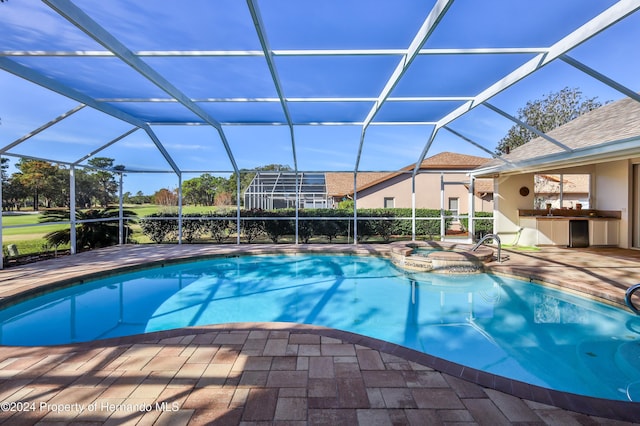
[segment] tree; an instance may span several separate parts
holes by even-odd
[[[519,109],[517,118],[540,131],[546,133],[578,117],[603,105],[594,98],[584,98],[582,92],[577,88],[570,88],[566,87],[558,92],[549,93],[541,99],[527,102],[525,106]],[[507,134],[499,143],[496,149],[497,154],[504,154],[536,137],[536,134],[519,125],[515,125],[509,129]]]
[[[2,157],[1,159],[0,157],[0,169],[1,181],[3,185],[7,183],[8,179],[7,168],[8,170],[9,164],[9,159],[7,158]]]
[[[9,179],[6,184],[3,183],[2,191],[3,203],[3,210],[19,209],[22,205],[22,201],[29,196],[29,192],[21,183],[18,179]]]
[[[178,202],[178,197],[175,192],[165,188],[162,188],[155,193],[153,197],[154,203],[159,205],[166,206],[177,206]]]
[[[58,171],[58,167],[46,161],[36,160],[21,158],[16,166],[20,172],[13,174],[13,178],[17,179],[26,189],[30,191],[33,196],[33,211],[38,210],[40,193],[47,190],[44,188],[51,188],[53,183],[54,177]]]
[[[224,185],[225,179],[221,177],[216,177],[206,173],[198,177],[184,181],[182,187],[184,201],[186,204],[203,205],[213,205],[216,194]]]
[[[105,169],[113,168],[114,159],[103,157],[96,157],[89,160],[88,163],[92,166],[102,170],[96,170],[91,173],[96,183],[96,197],[103,208],[106,208],[110,202],[112,202],[116,195],[118,189],[118,185],[115,179],[115,174]]]
[[[81,168],[77,168],[75,171],[75,189],[76,205],[82,208],[89,208],[93,205],[93,200],[97,198],[98,193],[96,185],[96,181],[91,173],[87,169]]]
[[[55,173],[51,176],[47,182],[47,185],[42,192],[47,208],[51,208],[52,206],[61,207],[69,206],[70,202],[70,177],[69,170],[62,166],[58,165]]]
[[[144,195],[142,191],[138,191],[135,196],[131,197],[130,201],[135,204],[139,204],[152,203],[153,199],[153,196],[148,195]]]

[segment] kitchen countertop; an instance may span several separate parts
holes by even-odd
[[[617,217],[601,216],[572,216],[554,215],[548,216],[550,215],[537,215],[535,216],[520,216],[523,217],[531,217],[540,220],[621,220]]]
[[[518,209],[519,217],[524,218],[529,217],[544,220],[609,220],[613,219],[617,220],[621,218],[621,211],[609,210],[586,209],[582,210],[566,209],[551,209],[551,215],[548,214],[546,209],[524,210]]]

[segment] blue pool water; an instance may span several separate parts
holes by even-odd
[[[22,302],[0,311],[0,343],[7,345],[50,345],[99,339],[190,326],[235,322],[276,321],[315,324],[358,333],[402,345],[481,370],[552,389],[616,400],[640,400],[640,319],[622,310],[523,281],[488,274],[450,275],[401,272],[385,259],[369,257],[316,255],[224,257],[156,268],[111,277],[64,289]]]

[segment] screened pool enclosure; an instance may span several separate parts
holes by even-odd
[[[407,220],[411,225],[410,238],[416,238],[420,194],[437,200],[442,195],[415,182],[424,159],[438,152],[451,151],[499,159],[506,167],[519,168],[495,155],[496,146],[512,126],[522,126],[560,147],[568,159],[573,153],[569,147],[517,119],[518,110],[530,100],[570,85],[604,101],[637,96],[637,41],[640,37],[639,0],[541,0],[536,2],[447,0],[326,0],[306,3],[298,0],[205,0],[152,2],[71,0],[11,1],[0,2],[0,118],[0,155],[14,162],[20,159],[42,160],[59,165],[69,172],[68,200],[70,211],[71,252],[75,252],[77,174],[80,169],[95,169],[88,161],[97,157],[110,157],[118,167],[108,170],[119,176],[120,226],[126,222],[121,195],[141,189],[174,188],[178,196],[178,243],[183,241],[182,183],[203,173],[235,179],[234,204],[225,218],[235,225],[235,243],[241,243],[241,211],[254,208],[267,209],[283,207],[294,209],[294,242],[299,243],[299,209],[333,206],[322,178],[325,172],[344,173],[355,208],[351,217],[353,242],[358,242],[358,193],[364,173],[400,173],[409,180],[402,190],[412,202]],[[245,194],[240,181],[241,172],[256,172],[266,164],[288,165],[290,173],[259,173]],[[465,170],[471,206],[465,214],[472,236],[475,218],[473,170]],[[441,216],[448,206],[440,202]]]
[[[327,191],[324,173],[314,173],[270,172],[258,171],[244,193],[244,208],[249,209],[272,209],[285,208],[294,209],[298,207],[303,208],[323,208],[332,207]]]

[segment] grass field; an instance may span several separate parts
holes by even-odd
[[[2,220],[2,238],[3,252],[8,244],[15,244],[20,254],[30,254],[50,250],[47,246],[45,235],[51,232],[70,227],[69,225],[61,224],[39,224],[43,214],[31,211],[24,211],[20,212],[15,212],[3,213]],[[133,212],[139,217],[143,217],[154,213],[163,212],[177,212],[177,207],[171,208],[155,205],[132,205],[123,207]],[[215,207],[207,206],[183,206],[183,214],[207,212],[215,210]],[[148,243],[151,241],[142,233],[139,225],[133,223],[132,227],[134,240],[140,243]],[[70,247],[59,247],[59,249],[65,249]]]

